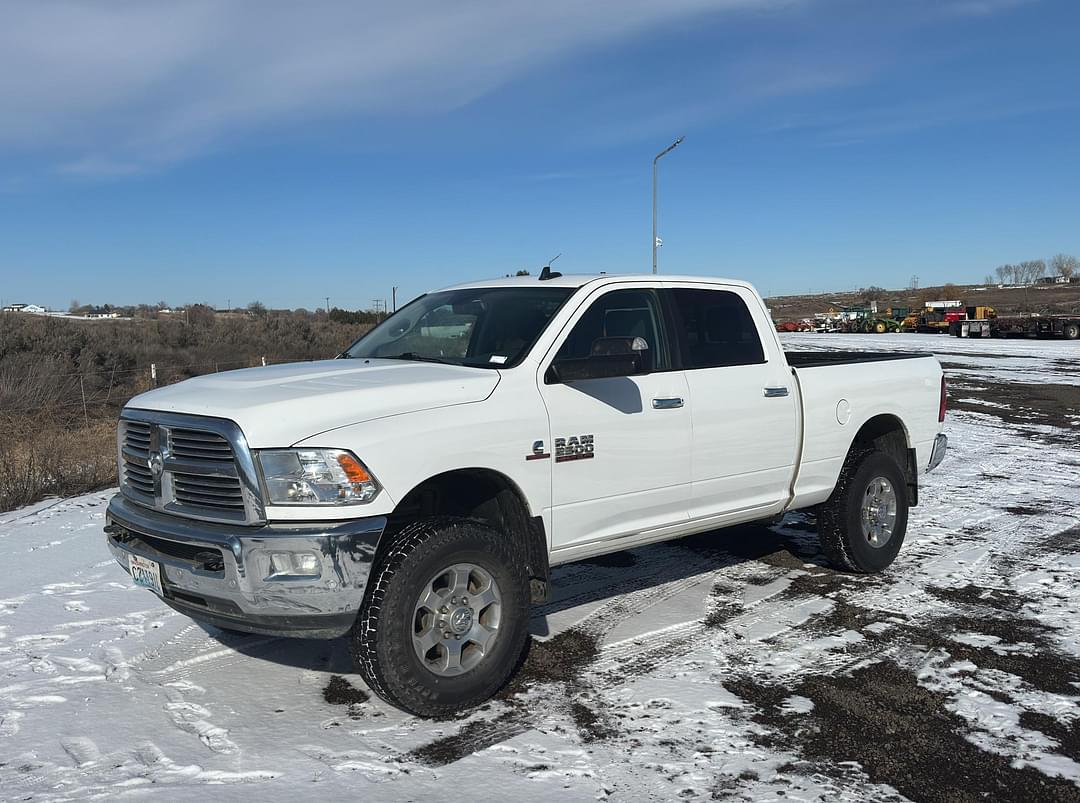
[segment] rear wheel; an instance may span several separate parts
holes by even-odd
[[[354,660],[365,681],[378,695],[397,707],[421,716],[447,716],[479,704],[499,690],[509,678],[525,645],[529,599],[528,576],[509,538],[479,521],[447,517],[416,522],[395,535],[382,561],[372,574],[370,589],[352,634]]]
[[[865,450],[851,454],[845,464],[832,495],[821,507],[818,519],[819,537],[824,552],[834,567],[845,571],[870,573],[881,572],[892,563],[899,551],[905,537],[908,514],[907,484],[902,471],[892,458],[880,451]]]
[[[880,334],[887,332],[887,326],[883,321],[879,321],[874,324],[874,332]]]
[[[1080,323],[1072,322],[1064,324],[1063,331],[1064,339],[1073,340],[1080,338]]]

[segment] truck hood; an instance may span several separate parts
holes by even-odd
[[[127,405],[132,408],[201,415],[229,419],[239,425],[253,448],[285,447],[330,429],[383,417],[460,404],[484,401],[493,391],[501,377],[497,370],[395,360],[335,359],[238,370],[201,376],[136,396]]]

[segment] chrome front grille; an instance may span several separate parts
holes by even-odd
[[[122,493],[134,502],[179,515],[198,519],[256,524],[264,521],[262,504],[252,458],[245,439],[238,426],[230,421],[177,414],[125,409],[121,418],[118,433]]]

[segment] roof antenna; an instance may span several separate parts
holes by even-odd
[[[543,267],[538,278],[540,281],[544,281],[561,277],[563,275],[559,272],[555,272],[551,270],[551,264],[561,256],[561,252],[555,256],[548,260],[548,264]]]

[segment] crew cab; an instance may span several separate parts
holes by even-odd
[[[375,692],[402,709],[424,716],[445,716],[484,701],[508,681],[525,646],[529,605],[546,599],[553,565],[810,508],[816,509],[822,551],[838,570],[877,573],[890,565],[904,541],[909,506],[917,504],[920,476],[940,463],[945,453],[945,388],[941,367],[930,354],[784,352],[761,297],[746,282],[687,276],[562,276],[546,270],[539,277],[499,278],[425,294],[397,311],[334,359],[247,369],[198,377],[134,397],[122,411],[118,429],[120,490],[107,509],[107,545],[132,578],[184,614],[218,628],[283,636],[350,637],[357,669]]]

